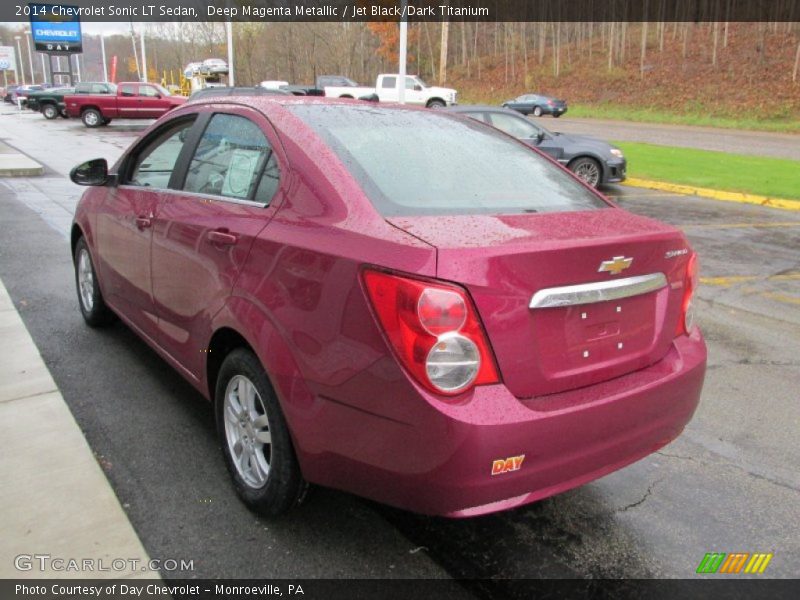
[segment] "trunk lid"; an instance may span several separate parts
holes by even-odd
[[[685,270],[690,251],[683,233],[670,226],[614,208],[589,211],[523,215],[492,216],[480,215],[390,218],[388,222],[437,248],[437,277],[466,286],[476,304],[496,357],[503,381],[516,397],[527,398],[587,386],[646,367],[660,360],[670,348],[680,314]],[[632,295],[611,300],[618,285]],[[538,306],[530,308],[536,293]]]

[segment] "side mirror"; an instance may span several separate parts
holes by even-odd
[[[422,86],[418,84],[415,84],[413,88],[415,92],[416,91],[422,91]]]
[[[540,131],[537,135],[536,137],[537,143],[541,143],[545,138],[545,136],[544,132]]]
[[[84,186],[103,186],[109,181],[108,170],[108,165],[105,158],[91,160],[78,165],[71,170],[70,174],[70,178],[73,183]]]

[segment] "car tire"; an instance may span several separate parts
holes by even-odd
[[[103,118],[101,114],[97,109],[90,108],[83,111],[81,118],[85,126],[90,128],[94,128],[99,126],[103,124]]]
[[[533,108],[533,115],[537,117],[539,117],[542,115],[542,111],[541,107],[537,106]]]
[[[272,517],[281,515],[300,502],[306,491],[307,487],[302,477],[287,425],[276,395],[264,369],[257,357],[250,350],[239,348],[229,353],[221,365],[215,391],[215,416],[225,462],[238,495],[249,508],[263,515]]]
[[[446,105],[443,101],[439,100],[430,100],[427,104],[427,108],[434,109],[440,109],[445,107]]]
[[[99,285],[90,251],[84,237],[80,237],[75,247],[74,254],[75,280],[80,309],[85,322],[91,327],[100,327],[108,325],[116,320],[116,315],[106,306]]]
[[[597,160],[587,157],[581,157],[574,160],[568,164],[568,168],[579,178],[592,187],[596,188],[600,185],[602,178],[602,168]]]
[[[47,104],[42,107],[41,111],[43,115],[46,119],[51,120],[56,119],[59,115],[59,111],[57,107],[51,104]]]

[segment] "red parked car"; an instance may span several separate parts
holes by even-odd
[[[117,315],[214,404],[225,459],[237,490],[247,505],[273,516],[295,504],[308,482],[333,487],[405,509],[436,515],[472,516],[522,505],[579,486],[652,453],[678,436],[698,405],[706,364],[706,344],[692,320],[692,298],[697,282],[697,261],[683,234],[673,227],[623,211],[532,148],[482,123],[438,111],[328,99],[265,96],[209,99],[178,108],[152,126],[110,169],[102,158],[74,168],[72,181],[91,186],[78,205],[71,238],[80,308],[89,326],[104,325]]]
[[[72,118],[81,118],[85,126],[92,128],[109,124],[114,118],[137,119],[155,119],[186,102],[186,97],[171,95],[169,91],[157,84],[130,82],[124,82],[116,85],[116,94],[103,94],[73,95],[66,97],[65,113]]]

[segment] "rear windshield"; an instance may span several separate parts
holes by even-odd
[[[589,210],[608,206],[569,175],[525,145],[488,126],[464,117],[458,117],[431,110],[412,110],[362,105],[297,105],[287,107],[315,130],[333,150],[358,181],[379,212],[385,216],[400,216],[454,214],[513,214]]]

